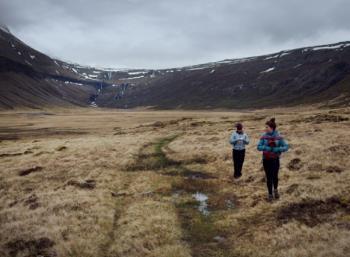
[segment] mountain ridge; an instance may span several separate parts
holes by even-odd
[[[254,108],[317,103],[337,105],[349,105],[350,41],[345,41],[336,43],[285,50],[274,53],[242,58],[224,60],[175,68],[163,69],[135,69],[99,68],[61,61],[50,57],[30,47],[16,37],[4,26],[0,26],[0,76],[2,80],[0,100],[0,108],[15,108],[19,107],[40,108],[44,106],[94,106],[116,108],[130,108],[146,106],[150,106],[156,109],[169,109]]]

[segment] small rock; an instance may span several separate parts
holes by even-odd
[[[212,239],[215,241],[219,243],[221,243],[225,241],[226,239],[224,237],[220,236],[216,236]]]

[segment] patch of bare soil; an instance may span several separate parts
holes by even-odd
[[[338,212],[350,213],[350,208],[349,201],[345,199],[338,197],[332,197],[325,200],[307,200],[297,203],[293,203],[283,207],[277,211],[277,218],[281,224],[289,222],[292,220],[296,220],[308,226],[313,227],[325,222],[333,221],[333,214],[336,214]]]
[[[340,173],[344,171],[343,169],[337,166],[330,166],[326,167],[326,172],[331,173]]]
[[[19,171],[18,175],[21,176],[26,176],[34,172],[42,171],[43,169],[43,167],[39,166],[33,166],[33,167],[21,170],[22,171]]]
[[[329,147],[327,150],[332,153],[335,154],[343,156],[348,156],[350,153],[350,145],[336,145]]]
[[[9,242],[5,245],[7,249],[10,256],[13,257],[21,256],[30,257],[39,257],[37,256],[46,257],[56,257],[57,255],[56,251],[52,248],[55,244],[55,242],[50,239],[46,237],[40,237],[42,238],[26,240],[27,239],[19,239],[13,240]]]
[[[349,118],[338,115],[322,114],[318,114],[304,118],[290,121],[293,123],[312,123],[317,124],[331,122],[339,122],[348,121],[349,119]]]
[[[32,210],[38,208],[40,205],[38,201],[38,199],[37,195],[33,194],[31,195],[24,201],[24,205],[30,207],[28,208]]]
[[[289,162],[287,167],[288,167],[289,170],[291,170],[295,171],[300,170],[303,166],[303,164],[300,158],[295,158],[293,159]]]
[[[71,180],[67,182],[67,185],[78,187],[78,188],[91,190],[95,188],[96,186],[96,181],[92,179],[87,179],[89,180],[79,181],[75,180]]]

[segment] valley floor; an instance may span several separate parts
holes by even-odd
[[[133,111],[90,109],[0,112],[0,256],[80,256],[84,257],[133,256],[175,257],[200,256],[309,256],[348,256],[350,249],[350,109],[319,110],[294,108],[238,112],[176,111]],[[261,153],[257,152],[256,146],[266,120],[272,116],[276,117],[280,131],[290,144],[290,150],[281,158],[280,183],[281,199],[272,203],[266,202],[266,188],[261,161]],[[243,122],[252,143],[248,146],[242,179],[231,181],[232,169],[231,147],[228,141],[237,121]]]

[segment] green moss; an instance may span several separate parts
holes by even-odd
[[[150,144],[145,145],[140,151],[140,152],[135,158],[134,163],[127,168],[128,171],[151,170],[161,170],[170,167],[174,166],[178,166],[182,163],[169,159],[163,151],[163,147],[164,147],[173,141],[179,135],[173,135],[168,137],[162,138],[155,142]],[[151,154],[146,152],[151,150]]]
[[[178,165],[179,163],[168,158],[167,157],[165,153],[163,151],[163,147],[164,147],[170,143],[178,137],[178,135],[174,135],[169,137],[163,138],[156,142],[154,146],[154,150],[156,159],[154,164],[154,168],[157,169],[161,169],[169,166]]]

